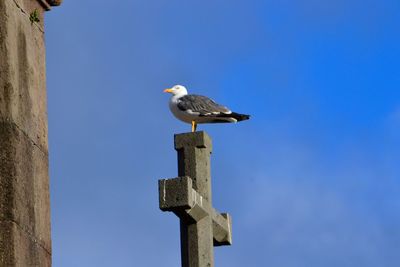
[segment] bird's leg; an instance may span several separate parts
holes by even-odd
[[[197,128],[197,123],[194,121],[192,121],[192,132],[195,132]]]

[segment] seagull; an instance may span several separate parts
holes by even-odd
[[[175,117],[182,121],[192,125],[192,132],[195,132],[197,128],[197,124],[202,123],[234,123],[249,119],[251,115],[240,114],[232,111],[226,107],[217,103],[211,99],[205,96],[190,94],[184,86],[180,85],[176,85],[171,88],[165,89],[164,92],[173,94],[169,102],[169,108]]]

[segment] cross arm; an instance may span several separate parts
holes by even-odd
[[[214,246],[230,245],[232,244],[231,223],[231,218],[229,214],[225,213],[221,214],[211,206],[211,204],[197,192],[193,188],[193,182],[191,178],[186,176],[176,178],[159,180],[159,206],[162,211],[172,211],[182,220],[186,220],[190,222],[195,223],[207,216],[212,216],[212,222]]]
[[[220,213],[214,209],[213,210],[213,221],[212,219],[213,227],[213,232],[214,246],[217,246],[232,245],[232,235],[231,231],[232,223],[231,216],[227,213]]]

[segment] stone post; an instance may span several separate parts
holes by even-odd
[[[188,133],[175,135],[175,148],[178,153],[178,178],[159,180],[160,209],[164,211],[173,211],[180,219],[181,245],[181,253],[182,267],[214,267],[213,246],[229,245],[232,243],[231,230],[231,219],[229,215],[225,213],[220,214],[212,207],[211,190],[210,159],[212,148],[211,138],[204,132]]]
[[[44,30],[43,18],[45,10],[49,10],[50,6],[60,4],[61,0],[0,0],[0,7],[0,266],[51,266],[50,208],[49,197],[48,150],[47,124]]]

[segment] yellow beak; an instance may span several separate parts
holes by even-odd
[[[168,88],[163,91],[163,92],[167,93],[171,93],[172,91],[172,89],[170,88]]]

